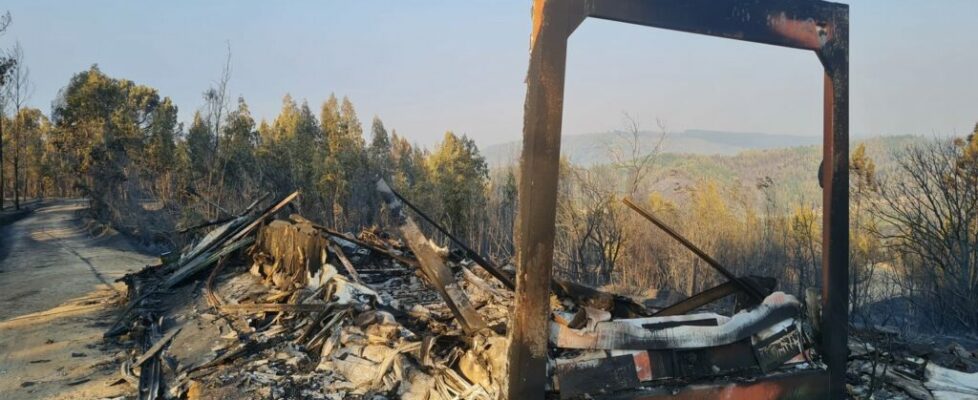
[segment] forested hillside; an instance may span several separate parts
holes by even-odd
[[[713,180],[728,186],[756,187],[760,182],[771,186],[770,195],[774,195],[783,202],[792,203],[820,201],[821,193],[817,178],[817,172],[822,156],[821,145],[807,145],[759,150],[747,150],[734,155],[708,155],[663,153],[658,158],[656,171],[652,176],[656,189],[664,193],[674,192],[703,181]],[[879,171],[885,172],[895,168],[894,155],[911,145],[925,141],[921,136],[883,136],[853,141],[853,147],[864,146],[867,156],[873,159]],[[765,200],[759,196],[758,201]]]
[[[411,144],[408,139],[386,129],[380,118],[373,118],[366,133],[351,100],[330,95],[316,107],[285,95],[279,115],[271,121],[255,121],[244,98],[228,99],[225,80],[204,92],[203,103],[187,127],[177,121],[177,105],[154,88],[104,74],[95,66],[74,76],[60,92],[48,117],[41,109],[17,108],[14,115],[3,117],[8,134],[3,137],[9,158],[20,161],[4,163],[4,175],[9,177],[3,192],[16,198],[85,196],[92,200],[94,216],[148,241],[185,242],[176,231],[238,212],[263,195],[279,196],[298,189],[303,192],[297,211],[343,230],[376,224],[379,213],[374,184],[381,176],[473,242],[480,242],[487,210],[484,193],[488,186],[488,170],[472,139],[446,131],[443,141],[430,151]]]
[[[707,155],[724,155],[731,156],[749,150],[775,149],[820,144],[821,137],[741,132],[732,132],[701,130],[687,130],[679,132],[669,132],[641,130],[637,132],[637,144],[641,152],[650,152],[658,149],[661,153]],[[563,135],[561,143],[561,151],[572,163],[580,165],[595,165],[608,163],[614,161],[614,150],[625,146],[630,147],[633,143],[632,131],[619,131],[573,135]],[[486,157],[492,167],[496,167],[514,163],[518,160],[521,143],[515,141],[487,146],[485,151]],[[627,124],[634,123],[630,118],[625,118]]]
[[[274,119],[255,121],[244,98],[230,99],[227,93],[228,74],[205,92],[188,125],[177,121],[178,105],[154,88],[104,73],[95,66],[75,74],[60,92],[49,113],[20,105],[15,84],[5,87],[3,125],[3,193],[13,198],[86,196],[92,202],[92,216],[141,239],[168,248],[180,247],[200,233],[189,228],[234,215],[262,196],[278,197],[298,189],[301,193],[295,211],[342,232],[389,225],[374,187],[381,177],[478,250],[502,262],[510,261],[519,177],[514,166],[491,168],[471,138],[448,131],[438,145],[428,150],[413,144],[374,116],[366,129],[351,99],[326,94],[317,104],[284,95],[281,111]],[[816,177],[821,152],[816,145],[745,151],[732,155],[679,155],[645,145],[637,128],[607,149],[609,162],[591,165],[563,161],[557,213],[556,272],[574,280],[629,294],[647,296],[651,287],[689,294],[716,285],[721,279],[689,252],[624,207],[621,200],[629,197],[651,210],[737,273],[775,277],[781,289],[798,294],[821,283],[821,202]],[[884,136],[852,145],[851,258],[853,319],[879,317],[864,310],[893,299],[907,300],[898,318],[912,318],[910,326],[957,330],[978,328],[978,249],[978,134],[953,140]]]

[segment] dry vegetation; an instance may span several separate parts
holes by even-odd
[[[351,100],[330,95],[317,109],[285,95],[280,113],[272,121],[255,121],[243,97],[233,101],[227,90],[231,77],[230,49],[227,64],[187,127],[177,120],[177,105],[153,88],[103,74],[96,66],[75,75],[60,92],[49,114],[23,105],[30,94],[30,76],[18,50],[4,59],[4,83],[0,102],[3,149],[1,190],[16,201],[26,198],[84,196],[91,200],[94,216],[146,241],[175,249],[190,241],[194,226],[227,218],[246,208],[250,200],[266,195],[278,197],[297,189],[304,194],[294,208],[308,217],[340,231],[389,223],[373,189],[376,178],[386,178],[394,187],[481,252],[503,262],[511,257],[517,181],[513,167],[490,170],[472,139],[447,131],[442,142],[430,150],[414,145],[374,117],[366,134]],[[686,250],[626,209],[620,201],[627,196],[644,205],[737,273],[776,277],[781,289],[798,294],[821,283],[821,213],[819,200],[800,201],[782,196],[783,188],[798,185],[764,177],[748,184],[699,179],[666,196],[655,187],[662,177],[658,151],[639,152],[638,123],[628,120],[624,134],[636,139],[631,148],[609,149],[614,163],[585,167],[563,163],[558,212],[557,272],[567,278],[640,296],[655,287],[690,294],[720,283],[711,270]],[[974,136],[916,144],[896,156],[893,170],[878,171],[862,146],[852,152],[851,300],[855,322],[912,322],[900,326],[974,332],[978,327],[978,138]]]

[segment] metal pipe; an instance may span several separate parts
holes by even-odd
[[[764,297],[763,293],[757,288],[748,282],[739,278],[732,273],[711,257],[702,250],[647,211],[643,209],[626,198],[622,201],[632,209],[650,221],[699,257],[729,280],[739,286],[749,295],[759,302],[763,301]]]

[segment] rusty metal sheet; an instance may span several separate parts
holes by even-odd
[[[659,385],[674,385],[678,382],[712,379],[735,376],[742,377],[757,377],[762,371],[761,361],[754,357],[760,349],[751,344],[751,340],[747,339],[721,346],[683,350],[652,350],[559,364],[556,369],[557,380],[561,398],[576,398],[584,394],[604,393],[609,394],[619,391]]]
[[[769,375],[748,381],[740,382],[725,382],[670,388],[661,388],[645,391],[635,391],[628,393],[619,393],[603,396],[592,396],[600,400],[705,400],[728,399],[744,400],[813,399],[823,399],[836,398],[830,396],[829,375],[826,371],[812,370],[801,371]]]

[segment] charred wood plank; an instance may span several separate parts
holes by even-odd
[[[321,225],[310,222],[311,226],[326,235],[338,239],[347,241],[392,259],[405,265],[417,267],[419,263],[415,260],[403,255],[396,254],[389,250],[358,239]],[[295,222],[308,221],[306,219],[298,215],[293,214],[289,218]]]
[[[140,366],[151,358],[156,356],[170,341],[174,336],[180,332],[181,328],[177,328],[172,330],[161,338],[140,356],[132,365],[134,367]]]
[[[680,302],[663,309],[652,315],[657,316],[669,316],[685,314],[698,308],[735,293],[740,288],[732,282],[726,282],[722,284],[694,295]]]
[[[496,278],[506,287],[512,291],[515,287],[512,278],[501,270],[498,266],[481,256],[481,254],[470,247],[463,241],[452,234],[410,202],[395,190],[387,186],[391,194],[396,197],[405,205],[412,210],[425,221],[447,237],[460,248],[464,251],[467,256]]]
[[[297,190],[271,206],[259,215],[248,222],[240,218],[229,223],[224,233],[202,246],[198,246],[192,256],[182,259],[178,269],[163,284],[163,288],[170,288],[179,284],[215,262],[220,258],[245,245],[254,239],[240,240],[250,234],[261,224],[295,199],[300,194]]]
[[[357,271],[349,260],[338,246],[331,242],[330,242],[328,246],[330,251],[338,258],[343,266],[350,275],[352,279],[356,282],[360,284],[364,284],[364,283]]]
[[[213,253],[203,253],[193,259],[177,271],[172,274],[162,285],[163,289],[168,289],[180,284],[190,277],[202,271],[209,266],[215,263],[220,259],[245,246],[253,242],[255,240],[249,237],[239,241],[233,242],[215,250]]]
[[[311,313],[327,311],[331,305],[327,304],[296,304],[274,303],[247,303],[245,304],[227,304],[217,307],[220,311],[228,313],[234,313],[249,314],[269,312],[282,312]]]
[[[382,179],[377,182],[377,189],[388,206],[401,234],[418,259],[422,273],[446,302],[459,324],[465,332],[471,334],[479,331],[487,327],[484,320],[475,309],[468,297],[454,278],[452,273],[413,220],[403,212],[401,201],[391,193],[386,183]]]
[[[653,314],[642,305],[625,296],[604,292],[590,287],[561,279],[553,278],[552,282],[552,286],[554,293],[561,297],[566,297],[571,299],[579,306],[587,306],[607,311],[611,313],[616,318],[630,318],[651,316]]]

